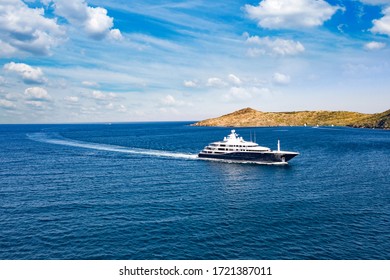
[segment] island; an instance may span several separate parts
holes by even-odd
[[[360,128],[367,128],[390,129],[390,109],[382,113],[371,114],[367,114],[355,112],[343,111],[304,111],[282,112],[264,112],[249,108],[245,108],[216,118],[208,119],[192,124],[194,126],[211,126],[234,127],[256,127],[279,126],[346,126]]]

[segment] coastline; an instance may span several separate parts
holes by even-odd
[[[390,130],[390,110],[381,113],[371,114],[365,114],[356,112],[340,111],[308,111],[286,112],[263,112],[255,110],[251,108],[246,108],[218,117],[208,119],[191,124],[191,126],[230,127],[291,127],[295,126],[322,127],[347,127],[358,128],[379,129]]]

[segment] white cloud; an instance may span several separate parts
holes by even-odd
[[[263,28],[274,29],[292,29],[312,27],[321,26],[325,21],[329,20],[336,11],[341,8],[338,6],[332,6],[323,0],[262,0],[257,7],[247,4],[244,8],[249,18],[257,21],[259,26]]]
[[[246,41],[247,44],[257,46],[257,47],[249,49],[248,54],[251,56],[257,56],[265,54],[280,55],[284,56],[285,55],[296,55],[305,51],[304,47],[299,41],[287,40],[278,38],[272,39],[269,37],[249,36]]]
[[[41,101],[38,101],[31,100],[27,101],[24,103],[33,107],[35,107],[41,109],[45,109],[46,107],[45,103]]]
[[[119,41],[123,39],[123,37],[119,29],[111,29],[108,36],[110,37],[108,38],[112,38],[111,39]]]
[[[40,8],[29,8],[22,0],[2,0],[0,3],[0,57],[11,57],[23,53],[27,53],[35,55],[49,55],[51,48],[57,45],[63,40],[65,33],[62,27],[57,24],[56,19],[46,18],[44,15],[44,9]]]
[[[227,83],[225,82],[221,79],[216,77],[213,77],[208,79],[206,85],[209,87],[222,87],[227,86]]]
[[[192,106],[192,104],[187,102],[175,99],[172,95],[168,95],[161,99],[160,100],[161,105],[169,107],[187,106]]]
[[[68,96],[64,97],[64,100],[71,103],[77,103],[79,100],[80,99],[76,96]]]
[[[127,107],[125,105],[121,104],[120,104],[116,106],[114,103],[111,102],[109,103],[105,106],[105,108],[110,110],[114,110],[118,112],[125,113],[123,112],[127,112]]]
[[[234,84],[235,85],[241,85],[242,83],[243,82],[239,79],[241,78],[239,78],[233,74],[229,74],[228,78],[230,82]]]
[[[183,83],[184,86],[188,88],[193,88],[198,86],[197,82],[195,81],[187,80],[189,81],[185,80]]]
[[[384,34],[390,36],[390,7],[387,8],[383,10],[384,15],[382,18],[378,19],[372,21],[374,26],[370,29],[371,32],[376,33]]]
[[[97,82],[89,81],[84,81],[83,80],[82,85],[89,87],[99,87],[99,84]]]
[[[17,63],[11,62],[4,65],[4,70],[11,72],[13,72],[20,76],[25,83],[30,84],[41,84],[46,82],[47,81],[45,77],[44,76],[43,72],[40,67],[35,68],[23,63]]]
[[[51,97],[46,90],[46,89],[39,87],[30,87],[25,90],[24,93],[27,96],[29,100],[36,101],[40,101],[38,102],[45,101],[49,101],[52,99]]]
[[[92,93],[91,97],[96,100],[102,100],[106,101],[109,100],[113,100],[117,98],[117,96],[116,94],[111,92],[107,93],[102,92],[100,91],[94,90]]]
[[[280,73],[276,72],[275,74],[274,72],[273,78],[273,82],[277,84],[284,85],[289,84],[291,79],[289,75],[287,75]]]
[[[14,103],[11,101],[4,99],[0,99],[0,107],[3,108],[8,109],[12,109],[16,107]]]
[[[386,44],[381,42],[371,41],[373,42],[366,43],[364,46],[365,49],[370,50],[377,50],[382,49],[386,47]]]
[[[78,28],[82,29],[86,32],[88,36],[94,39],[100,40],[107,37],[118,40],[122,39],[121,33],[119,29],[112,29],[113,25],[113,18],[107,15],[107,10],[101,7],[91,7],[83,0],[54,0],[55,13],[60,16],[65,18],[68,22]]]
[[[169,105],[167,106],[175,105],[177,102],[173,96],[172,95],[169,95],[165,96],[165,97],[161,99],[161,103],[164,105]]]
[[[107,10],[103,8],[99,7],[94,8],[90,7],[86,7],[87,9],[87,17],[83,24],[84,26],[85,31],[92,37],[98,39],[100,39],[106,36],[110,29],[113,25],[113,18],[108,16],[107,15]]]

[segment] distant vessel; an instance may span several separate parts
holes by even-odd
[[[210,159],[233,161],[248,162],[271,164],[285,164],[294,157],[300,154],[296,152],[282,151],[280,149],[280,141],[278,140],[277,150],[272,150],[269,148],[260,146],[256,143],[251,141],[246,141],[235,132],[235,130],[231,130],[231,133],[221,141],[211,143],[202,150],[198,155],[199,158]]]

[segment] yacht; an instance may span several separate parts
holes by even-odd
[[[221,141],[211,143],[202,150],[198,155],[199,158],[221,160],[239,162],[249,162],[265,164],[288,164],[286,163],[300,153],[295,152],[285,151],[280,150],[280,142],[278,139],[277,150],[272,150],[267,147],[263,147],[252,141],[246,141],[235,132],[235,130],[231,130],[231,133]]]

